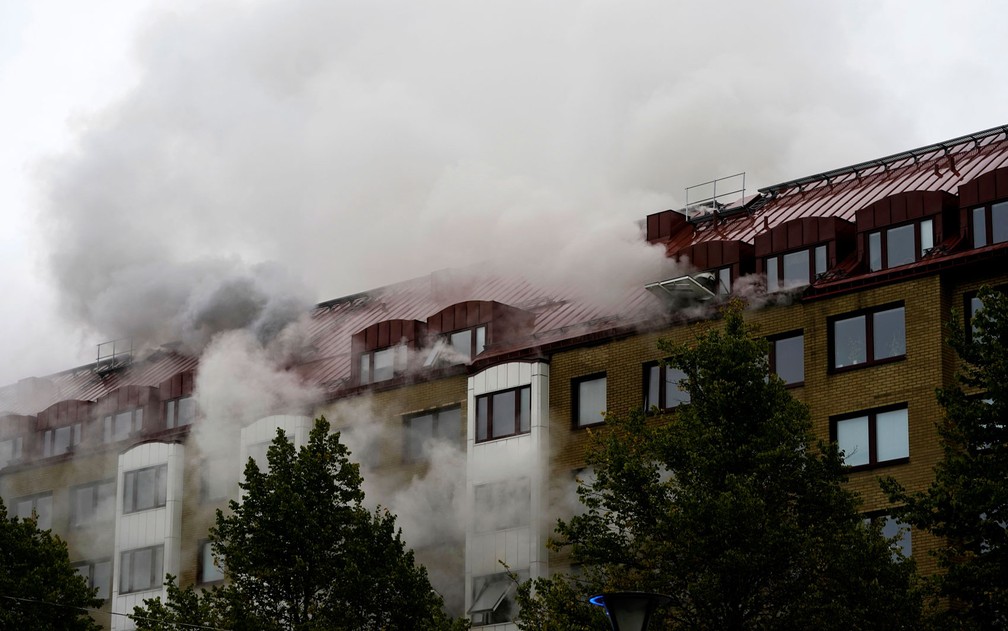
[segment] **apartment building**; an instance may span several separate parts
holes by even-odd
[[[316,415],[324,413],[355,442],[369,492],[382,499],[419,494],[415,513],[398,512],[407,536],[455,614],[470,616],[477,627],[508,630],[513,594],[501,561],[521,576],[538,577],[564,567],[545,545],[556,517],[571,510],[570,496],[591,430],[605,431],[602,412],[654,406],[669,410],[689,402],[674,370],[661,365],[658,338],[687,342],[730,295],[741,295],[750,303],[746,318],[770,341],[770,366],[809,407],[818,436],[839,442],[868,513],[884,513],[887,505],[876,479],[889,474],[913,490],[926,486],[939,456],[935,388],[952,383],[956,359],[943,339],[953,308],[972,315],[979,286],[1008,284],[1008,131],[1006,126],[764,188],[731,204],[651,214],[642,223],[642,240],[664,249],[680,271],[601,302],[506,274],[443,272],[318,305],[309,316],[311,351],[287,369],[290,378],[317,387],[317,400],[226,424],[200,406],[200,360],[165,349],[144,356],[114,353],[96,363],[45,377],[30,377],[0,391],[0,491],[13,515],[32,514],[68,541],[73,561],[107,601],[95,619],[113,629],[132,628],[124,613],[145,598],[160,594],[163,573],[177,574],[182,584],[209,585],[221,580],[205,541],[216,510],[237,494],[241,465],[249,456],[263,462],[266,446],[278,429],[302,445]],[[904,530],[903,547],[926,572],[933,569],[927,536]],[[211,448],[204,439],[217,426],[225,437]],[[423,485],[438,475],[451,483]]]

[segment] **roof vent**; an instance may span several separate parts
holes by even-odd
[[[681,307],[700,302],[707,302],[716,296],[717,278],[713,272],[701,272],[695,274],[678,277],[645,285],[644,288],[673,307]]]
[[[97,345],[97,357],[94,372],[100,375],[104,375],[111,372],[127,366],[132,363],[133,357],[133,349],[132,338],[125,338],[101,343]]]

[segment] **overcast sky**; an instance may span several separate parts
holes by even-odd
[[[124,335],[164,341],[219,322],[247,324],[257,316],[229,313],[229,296],[290,309],[473,260],[504,258],[538,265],[543,252],[557,250],[556,267],[629,266],[642,255],[627,245],[645,214],[683,204],[685,186],[745,170],[750,190],[1006,123],[1006,9],[998,2],[704,2],[444,1],[0,0],[0,206],[3,216],[0,331],[0,384],[93,361],[96,342]]]

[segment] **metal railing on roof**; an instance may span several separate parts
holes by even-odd
[[[132,338],[123,338],[97,344],[97,357],[93,372],[100,374],[104,374],[131,364],[133,359],[133,342]]]
[[[686,200],[685,213],[687,220],[694,220],[710,214],[713,214],[730,204],[719,201],[730,195],[737,195],[744,200],[745,194],[745,172],[722,177],[706,182],[690,186],[685,188]],[[709,186],[710,194],[699,199],[690,199],[690,192],[699,189],[708,189]],[[722,184],[722,192],[718,192],[718,184]],[[723,190],[725,183],[731,190]],[[736,182],[742,181],[740,185]],[[734,202],[735,198],[730,199]]]

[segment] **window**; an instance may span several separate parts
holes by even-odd
[[[676,407],[681,404],[690,402],[690,393],[679,385],[686,377],[684,371],[656,363],[644,364],[644,406],[647,411],[653,408],[668,409]]]
[[[873,514],[863,519],[866,524],[874,522],[880,524],[882,536],[890,540],[893,552],[891,556],[895,562],[901,557],[910,557],[912,552],[912,540],[910,526],[889,515],[883,514]]]
[[[804,381],[804,339],[802,331],[777,337],[770,339],[770,355],[769,359],[770,371],[779,376],[786,385],[801,385]]]
[[[137,409],[107,415],[103,417],[103,441],[107,443],[120,441],[141,430],[143,421],[143,408],[135,408]]]
[[[88,587],[93,589],[97,588],[97,598],[106,599],[110,598],[110,589],[112,577],[112,564],[110,560],[103,560],[101,561],[84,561],[73,564],[73,567],[87,582]]]
[[[971,224],[974,248],[984,247],[989,244],[995,244],[1008,241],[1008,200],[972,209],[971,214]]]
[[[124,490],[123,513],[130,513],[165,506],[166,498],[167,465],[162,465],[125,472],[123,485]]]
[[[605,374],[577,378],[572,381],[572,407],[575,427],[583,427],[604,422],[603,414],[607,408],[606,393],[607,379]]]
[[[468,612],[473,626],[478,626],[510,622],[517,613],[517,606],[515,599],[517,583],[526,580],[529,572],[517,572],[517,580],[506,573],[501,573],[473,578],[473,603]]]
[[[254,460],[261,472],[265,473],[269,471],[268,451],[273,442],[272,438],[269,440],[251,444],[247,448],[247,453],[248,457]],[[294,439],[293,434],[288,433],[284,435],[288,442],[293,443]]]
[[[487,329],[485,325],[457,331],[444,335],[435,345],[425,361],[424,366],[431,366],[440,361],[448,364],[468,363],[476,356],[483,352],[486,346],[487,338]]]
[[[101,481],[73,487],[70,492],[70,509],[71,513],[70,522],[71,527],[81,527],[103,521],[112,517],[114,510],[115,485],[113,481]]]
[[[771,292],[809,284],[817,275],[825,272],[827,268],[827,255],[826,244],[815,246],[815,247],[766,258],[767,290]]]
[[[167,428],[172,428],[185,426],[190,424],[195,420],[196,414],[196,400],[192,397],[182,397],[174,399],[165,402],[165,423]]]
[[[31,519],[33,515],[37,517],[37,527],[42,530],[49,530],[52,526],[52,493],[44,493],[15,499],[11,504],[9,511],[11,517],[17,517],[23,519]]]
[[[461,424],[461,408],[456,406],[408,416],[404,420],[404,460],[408,462],[415,462],[423,459],[426,448],[434,441],[441,441],[448,442],[454,445],[458,443]]]
[[[476,443],[530,432],[530,386],[521,387],[476,397]]]
[[[531,498],[530,483],[527,478],[516,479],[474,486],[474,515],[473,524],[476,532],[485,532],[509,529],[529,525],[531,518]]]
[[[732,285],[731,272],[731,267],[729,266],[713,270],[716,277],[716,283],[715,294],[719,296],[725,296],[730,294]]]
[[[204,503],[228,498],[231,493],[234,475],[228,475],[234,471],[235,464],[228,458],[205,458],[200,461],[200,500]]]
[[[43,439],[43,456],[46,457],[60,455],[72,451],[73,447],[81,442],[81,423],[76,423],[72,425],[46,430]]]
[[[408,353],[405,343],[361,354],[359,359],[360,363],[360,384],[364,385],[388,380],[402,373],[406,369]]]
[[[122,552],[120,566],[120,593],[127,593],[154,589],[158,589],[162,586],[164,578],[163,563],[163,545],[149,547]]]
[[[829,330],[830,336],[832,368],[839,369],[884,362],[904,357],[906,352],[905,333],[904,306],[885,308],[832,318]]]
[[[198,582],[203,583],[215,582],[224,580],[224,574],[222,570],[215,562],[212,549],[212,544],[208,541],[202,541],[200,545],[200,553],[198,567]]]
[[[0,469],[21,459],[23,455],[23,437],[19,436],[1,441],[0,442]]]
[[[983,307],[983,302],[975,291],[965,294],[964,301],[965,325],[967,334],[971,339],[975,339],[978,333],[974,320]],[[1003,294],[1007,289],[1002,286],[993,290]]]
[[[877,271],[882,269],[891,268],[911,263],[923,257],[934,245],[934,228],[932,219],[924,219],[918,222],[907,224],[869,233],[868,237],[869,263],[870,271]]]
[[[833,436],[843,454],[844,464],[853,467],[865,467],[883,463],[904,460],[909,457],[908,418],[906,406],[894,409],[880,410],[834,419],[832,425]]]

